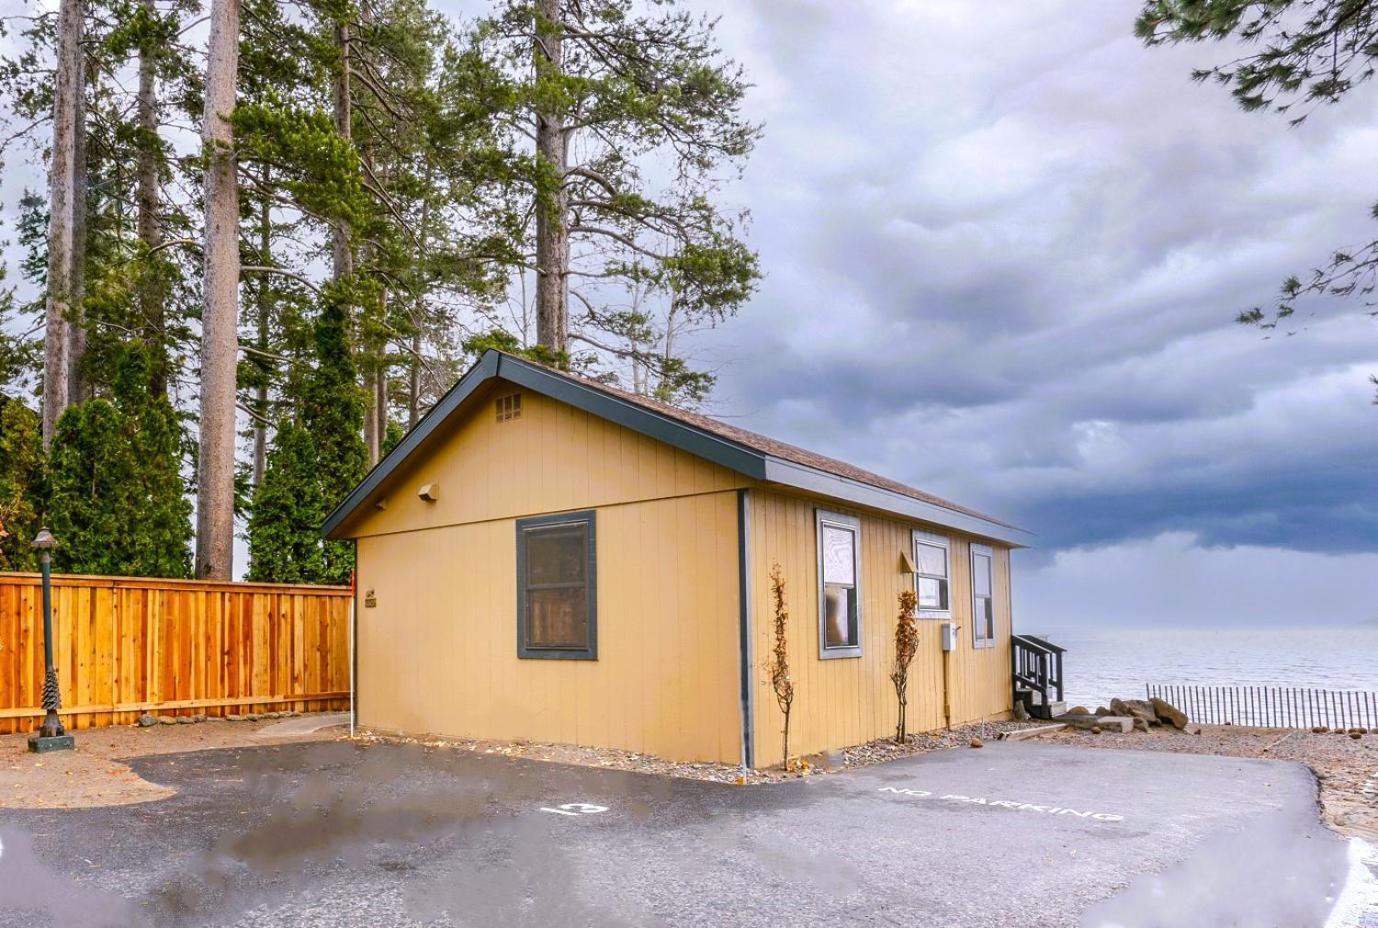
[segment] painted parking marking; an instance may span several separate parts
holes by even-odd
[[[568,816],[575,816],[597,814],[608,811],[609,807],[583,802],[572,802],[553,807],[540,807],[539,811]]]
[[[879,787],[879,792],[899,796],[960,803],[974,804],[983,806],[1064,816],[1068,815],[1101,822],[1119,822],[1124,820],[1124,816],[1115,813],[1092,811],[1084,811],[1053,805],[969,796],[958,794],[946,794],[936,795],[930,791],[918,789],[891,787]]]

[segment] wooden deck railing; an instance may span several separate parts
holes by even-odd
[[[53,575],[54,640],[63,707],[60,715],[69,729],[133,722],[143,710],[159,715],[213,715],[290,710],[340,709],[348,706],[349,666],[348,622],[350,595],[348,588],[67,575]],[[0,573],[0,733],[31,730],[42,715],[43,658],[41,580],[37,574]]]

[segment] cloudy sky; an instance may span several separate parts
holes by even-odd
[[[751,237],[767,274],[757,297],[732,321],[697,342],[695,353],[721,377],[710,411],[735,423],[829,453],[1005,517],[1037,533],[1037,547],[1016,557],[1016,616],[1026,630],[1084,623],[1163,624],[1351,623],[1378,620],[1378,412],[1367,377],[1378,370],[1378,324],[1356,303],[1316,304],[1295,335],[1267,340],[1230,322],[1237,310],[1272,301],[1281,278],[1378,234],[1368,214],[1378,147],[1378,87],[1368,87],[1294,131],[1275,116],[1240,113],[1222,89],[1190,83],[1189,69],[1223,59],[1219,46],[1145,50],[1131,36],[1135,0],[923,0],[841,3],[825,0],[685,0],[720,17],[719,38],[755,83],[747,107],[766,132],[745,173],[724,194],[753,213]],[[439,0],[455,15],[482,13],[485,0]],[[4,183],[8,206],[26,166],[12,163]]]
[[[1271,301],[1282,278],[1378,233],[1368,214],[1378,143],[1378,95],[1369,87],[1295,131],[1273,115],[1239,113],[1224,90],[1189,82],[1190,68],[1219,60],[1219,46],[1144,50],[1132,36],[1134,1],[1046,0],[980,5],[961,0],[842,4],[818,0],[720,3],[722,41],[755,83],[748,110],[766,125],[764,140],[731,195],[753,212],[752,238],[767,274],[758,298],[700,346],[721,374],[713,411],[736,422],[849,460],[1009,518],[1038,533],[1038,548],[1017,556],[1016,616],[1027,629],[1073,623],[1350,623],[1378,618],[1378,413],[1368,375],[1378,371],[1378,325],[1357,304],[1319,305],[1297,335],[1269,340],[1230,321],[1238,310]]]

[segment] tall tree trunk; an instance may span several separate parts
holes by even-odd
[[[374,407],[376,418],[375,430],[377,438],[378,450],[377,455],[371,455],[370,466],[374,465],[382,455],[382,447],[387,438],[388,410],[388,391],[387,366],[381,359],[375,381],[375,390]]]
[[[418,326],[413,332],[411,338],[411,354],[408,372],[408,431],[414,428],[419,421],[421,359],[421,352],[422,346],[418,320]]]
[[[348,24],[338,23],[335,30],[340,63],[334,86],[334,114],[337,134],[348,143],[352,136],[351,72],[351,48]],[[353,274],[353,257],[350,238],[350,230],[345,222],[336,222],[332,231],[332,281],[339,282]]]
[[[235,105],[240,14],[240,0],[212,0],[203,126],[203,148],[208,160],[205,184],[205,262],[201,357],[200,446],[198,474],[196,577],[226,580],[232,578],[238,289],[240,266],[238,230],[238,193],[231,116]]]
[[[58,419],[70,401],[71,314],[73,303],[72,257],[74,252],[74,213],[77,193],[76,186],[81,77],[80,64],[83,12],[79,0],[61,0],[59,11],[56,72],[54,77],[53,138],[50,172],[50,213],[48,237],[48,291],[45,310],[44,371],[42,415],[42,440],[45,448],[50,445]]]
[[[364,404],[363,439],[367,449],[369,466],[376,464],[379,456],[380,440],[377,425],[377,413],[376,409],[378,372],[374,369],[368,359],[364,359],[366,368],[363,375]]]
[[[255,388],[253,434],[253,484],[255,488],[261,485],[266,468],[268,397],[268,377],[262,376]],[[259,278],[256,294],[256,345],[262,354],[255,360],[266,369],[271,363],[268,358],[270,312],[269,287],[269,275],[263,274]],[[258,220],[259,224],[259,251],[257,263],[263,266],[272,266],[271,249],[271,204],[265,196],[261,201]],[[271,190],[269,170],[266,166],[262,170],[261,183],[264,190]]]
[[[136,234],[145,254],[152,254],[162,243],[162,232],[159,222],[159,145],[156,88],[157,50],[150,41],[139,48],[138,68],[137,125],[140,139],[137,151],[137,207]],[[151,262],[144,269],[138,288],[140,317],[151,349],[153,373],[150,388],[154,396],[166,395],[168,387],[168,366],[164,296],[159,275]],[[146,14],[151,22],[156,15],[152,0],[141,0]]]
[[[385,346],[377,346],[375,350],[370,350],[363,362],[366,371],[364,379],[366,402],[364,429],[364,439],[368,451],[369,467],[375,465],[381,457],[381,449],[386,437],[386,427],[388,419],[387,400],[387,369],[385,361]],[[387,294],[385,290],[380,294],[378,308],[379,318],[385,318],[387,310]]]
[[[407,380],[407,391],[408,431],[415,427],[420,418],[420,402],[422,353],[422,328],[426,315],[426,301],[424,283],[418,283],[415,294]],[[431,211],[431,202],[429,191],[433,191],[433,164],[428,157],[425,175],[425,190],[429,192],[423,196],[421,212],[417,264],[424,270],[420,280],[424,282],[429,265],[429,226]]]
[[[568,303],[567,280],[570,252],[567,224],[568,197],[563,184],[567,169],[567,137],[562,116],[557,112],[536,112],[536,156],[543,170],[536,194],[537,343],[559,353],[566,352],[568,345]],[[537,0],[534,53],[536,74],[560,74],[563,67],[563,51],[560,0]],[[553,184],[553,189],[546,189],[544,184]]]
[[[84,370],[88,331],[84,314],[86,255],[88,244],[87,204],[88,184],[86,111],[86,80],[84,54],[78,56],[78,95],[77,99],[72,213],[71,290],[69,333],[69,375],[68,394],[70,403],[78,403],[88,398],[89,392]]]

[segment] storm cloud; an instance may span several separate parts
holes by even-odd
[[[1189,71],[1230,54],[1220,45],[1144,50],[1131,34],[1137,3],[1058,0],[989,6],[955,0],[888,4],[781,3],[721,4],[721,35],[757,84],[749,103],[766,136],[731,195],[753,212],[752,236],[767,274],[759,295],[737,318],[699,341],[700,354],[720,372],[714,413],[994,512],[1038,533],[1037,548],[1016,559],[1034,621],[1091,551],[1120,552],[1165,537],[1182,556],[1238,547],[1308,571],[1323,563],[1327,583],[1352,578],[1353,616],[1362,617],[1370,558],[1341,556],[1378,550],[1378,415],[1368,377],[1378,370],[1378,325],[1357,301],[1311,301],[1293,329],[1269,339],[1232,321],[1238,310],[1275,301],[1280,281],[1378,233],[1367,212],[1378,191],[1363,183],[1378,149],[1378,112],[1372,87],[1292,130],[1276,115],[1240,113],[1224,89],[1190,82]],[[1127,597],[1156,581],[1129,556],[1092,560]],[[1248,557],[1212,561],[1237,572],[1220,582],[1248,585]],[[1202,621],[1265,621],[1262,614],[1224,616],[1202,604]],[[1176,619],[1191,622],[1196,610],[1184,600]]]
[[[754,82],[746,110],[766,131],[743,176],[726,183],[724,197],[752,213],[750,236],[766,274],[759,293],[738,317],[694,340],[692,353],[719,376],[710,414],[836,456],[998,515],[1036,532],[1037,547],[1016,557],[1017,589],[1029,593],[1018,621],[1038,626],[1061,592],[1085,581],[1086,564],[1100,571],[1100,586],[1132,599],[1158,582],[1136,552],[1170,550],[1182,564],[1226,550],[1254,555],[1211,558],[1221,584],[1248,587],[1254,562],[1319,576],[1351,606],[1327,615],[1363,618],[1378,541],[1378,415],[1368,377],[1378,371],[1378,324],[1358,301],[1310,301],[1292,329],[1270,339],[1231,322],[1238,310],[1274,301],[1282,277],[1321,264],[1331,251],[1378,237],[1369,214],[1378,141],[1378,87],[1367,86],[1294,131],[1278,115],[1241,113],[1222,88],[1190,82],[1190,69],[1227,59],[1232,50],[1214,45],[1145,50],[1132,36],[1135,0],[1038,0],[990,5],[958,0],[686,0],[720,18],[718,36]],[[1264,620],[1248,609],[1226,616],[1185,594],[1162,609],[1184,623]],[[463,17],[484,12],[483,0],[453,0],[439,6]]]

